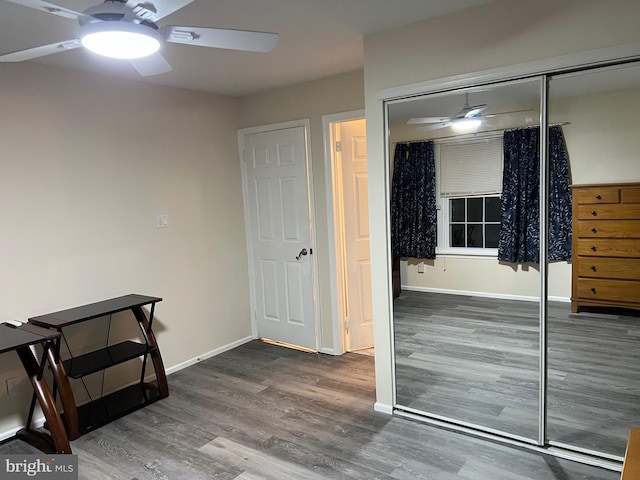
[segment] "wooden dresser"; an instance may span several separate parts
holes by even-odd
[[[572,185],[573,205],[572,311],[577,312],[581,306],[613,306],[640,309],[640,183]]]

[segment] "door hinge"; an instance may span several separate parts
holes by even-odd
[[[341,152],[342,146],[342,142],[340,141],[336,141],[335,144],[335,151],[337,152]]]
[[[350,332],[350,321],[349,317],[345,317],[344,321],[345,331],[348,335]]]

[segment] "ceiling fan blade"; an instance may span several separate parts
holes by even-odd
[[[131,64],[141,76],[151,76],[169,72],[173,70],[171,66],[161,54],[157,52],[149,56],[130,60]]]
[[[469,110],[465,113],[464,117],[468,118],[477,116],[483,111],[487,108],[487,104],[479,104],[481,105],[476,105],[469,107]]]
[[[83,14],[70,9],[40,0],[5,0],[8,2],[21,5],[48,13],[71,19],[77,19],[83,16]]]
[[[169,42],[217,48],[257,52],[269,52],[274,48],[278,41],[280,35],[273,33],[259,32],[202,27],[182,26],[166,26],[164,29],[164,38]]]
[[[417,128],[417,130],[424,132],[432,131],[435,130],[448,127],[452,125],[452,122],[446,122],[442,123],[436,124]]]
[[[193,2],[193,0],[153,0],[150,2],[146,2],[143,0],[127,0],[126,5],[132,8],[137,15],[146,20],[156,22]]]
[[[407,121],[407,124],[415,124],[434,123],[438,123],[447,122],[451,120],[449,117],[415,117]]]
[[[68,41],[56,43],[19,51],[10,53],[4,55],[0,55],[0,62],[19,62],[49,55],[60,52],[77,48],[81,46],[80,40],[70,40]]]

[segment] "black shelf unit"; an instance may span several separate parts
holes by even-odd
[[[53,375],[55,381],[62,385],[68,383],[68,379],[61,371],[61,364],[56,360],[55,345],[61,333],[27,324],[16,324],[3,321],[0,325],[0,354],[12,351],[16,352],[34,391],[25,428],[18,431],[15,437],[23,440],[46,453],[67,454],[72,453],[69,441],[73,437],[68,432],[77,430],[77,422],[64,424],[44,374],[47,364]],[[36,402],[40,405],[49,433],[33,426],[33,418]],[[39,362],[31,348],[34,344],[42,347],[42,355]],[[73,405],[68,397],[63,397],[61,402],[73,409]]]
[[[153,348],[145,344],[132,341],[127,341],[108,346],[102,349],[91,352],[80,356],[67,359],[63,361],[63,365],[69,377],[78,379],[91,374],[145,355],[151,352]]]
[[[131,311],[139,327],[142,341],[129,340],[110,345],[108,344],[103,348],[77,356],[72,356],[61,362],[69,378],[78,379],[135,359],[141,359],[142,364],[139,382],[132,385],[123,386],[114,392],[94,398],[90,402],[80,405],[74,405],[74,414],[78,419],[80,434],[86,433],[149,404],[168,396],[168,386],[163,363],[152,328],[155,304],[163,298],[132,294],[95,303],[31,318],[28,322],[37,326],[55,330],[60,334],[56,351],[60,352],[60,342],[64,337],[64,327],[126,311]],[[155,371],[155,381],[145,383],[145,372],[149,358]],[[59,386],[61,395],[74,397],[71,391],[62,391],[63,386]],[[142,307],[149,306],[150,313],[148,318]],[[58,386],[54,385],[54,397]]]
[[[147,388],[143,385],[138,384],[129,386],[93,401],[82,405],[78,407],[78,416],[81,427],[81,432],[84,434],[110,422],[122,417],[132,412],[161,399],[160,393],[157,389]]]

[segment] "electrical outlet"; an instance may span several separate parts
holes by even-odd
[[[19,378],[20,377],[15,376],[14,377],[10,377],[6,379],[6,385],[7,395],[12,395],[16,394],[18,390]]]
[[[417,266],[417,271],[419,274],[423,274],[425,271],[425,267],[424,262],[419,262]]]

